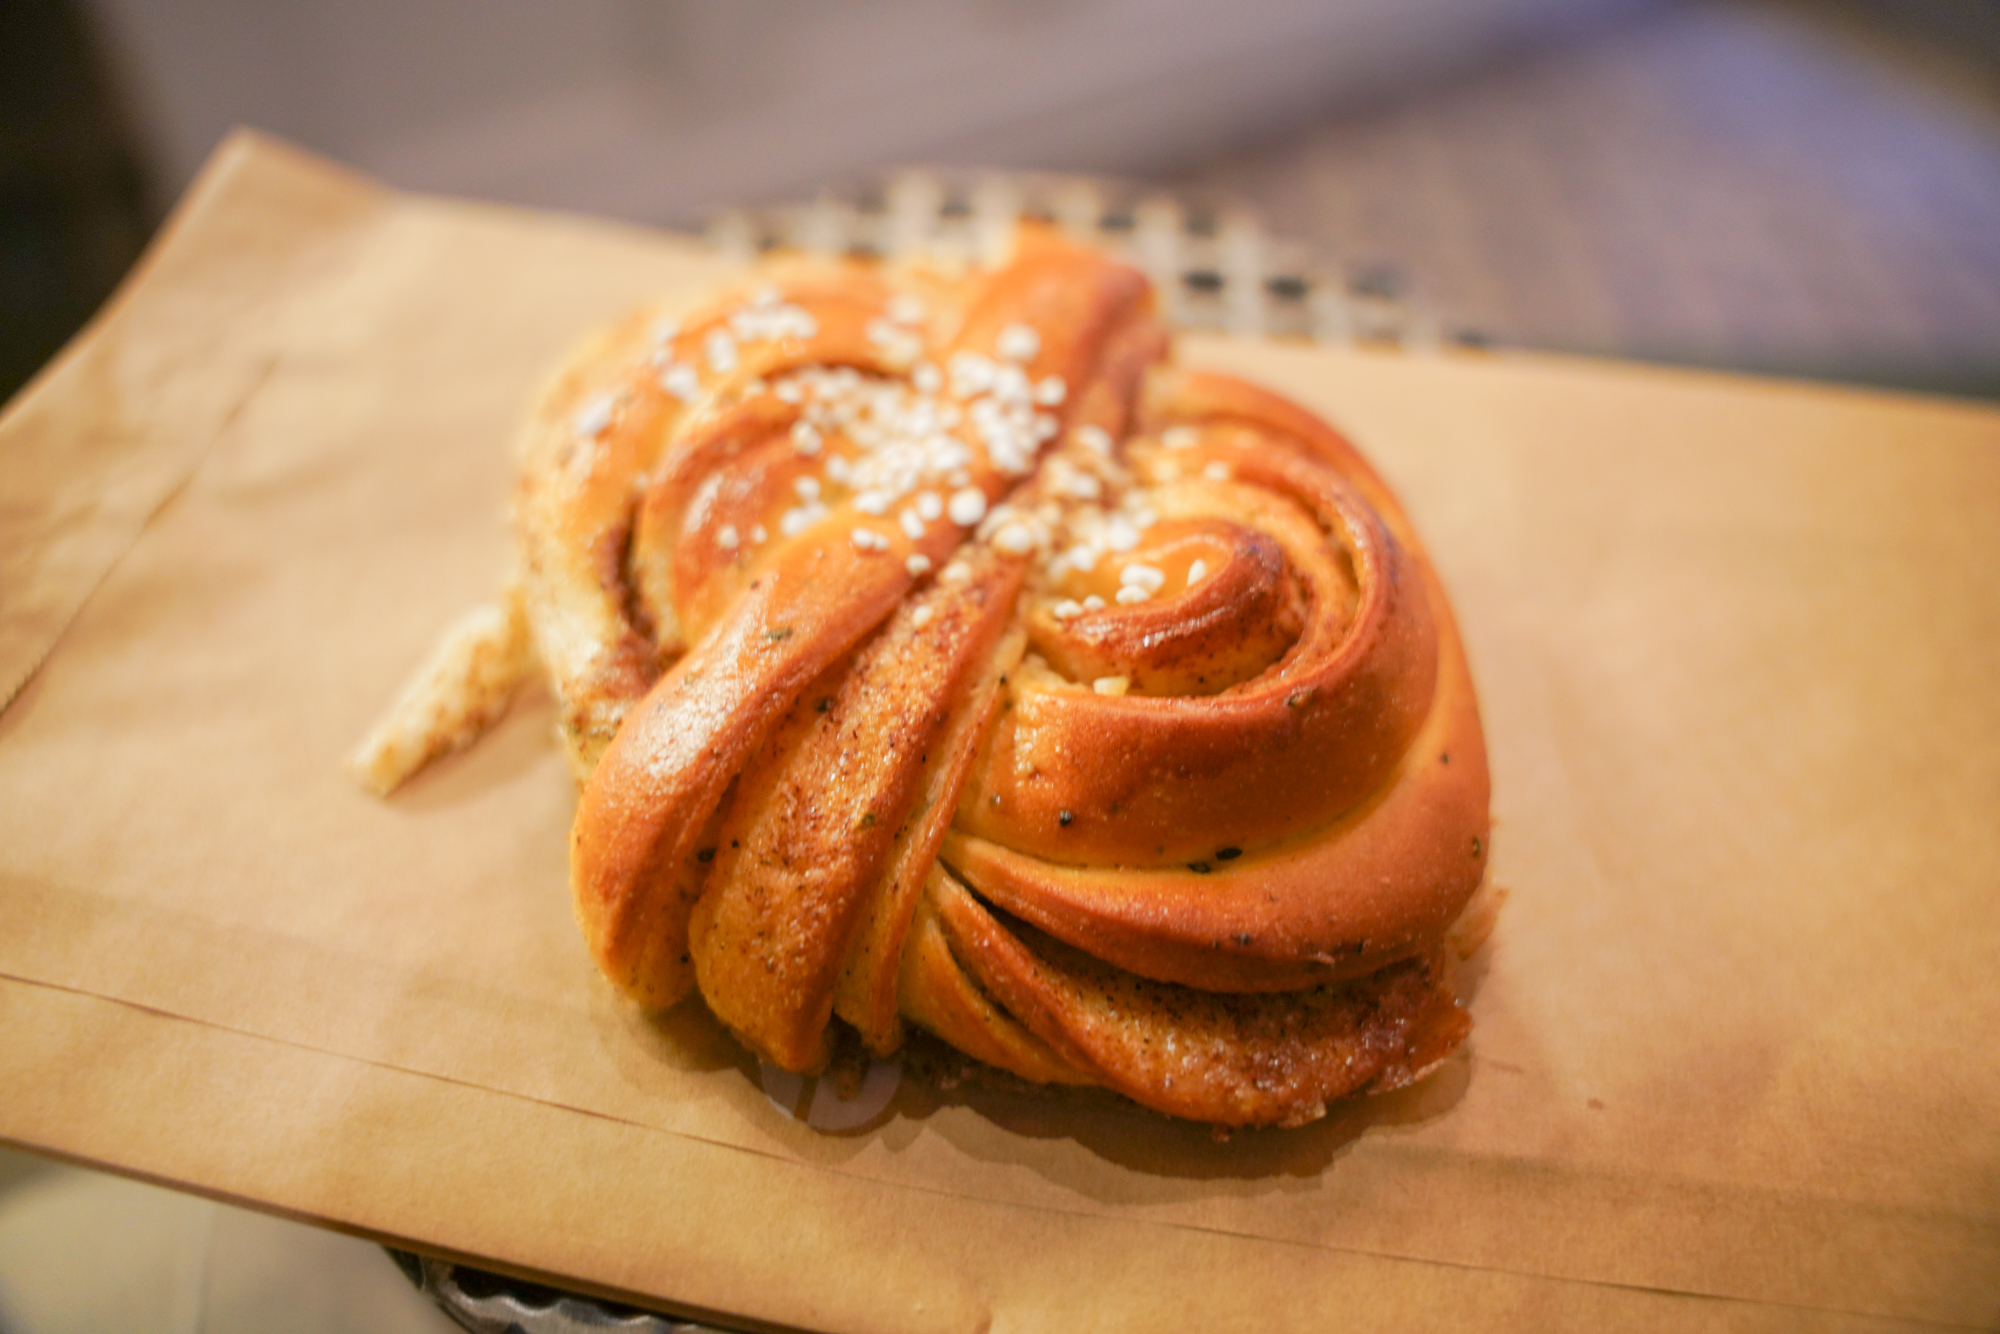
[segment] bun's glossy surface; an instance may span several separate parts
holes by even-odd
[[[1346,439],[1309,412],[1238,380],[1175,368],[1143,278],[1103,256],[1029,229],[1007,265],[960,275],[859,267],[784,267],[678,323],[636,315],[565,367],[537,409],[521,450],[519,606],[556,693],[564,737],[583,787],[570,847],[576,916],[598,965],[637,1004],[667,1006],[694,992],[751,1048],[793,1071],[824,1062],[835,1015],[886,1054],[915,1022],[976,1057],[1034,1080],[1103,1085],[1164,1113],[1227,1125],[1304,1123],[1341,1095],[1409,1083],[1451,1052],[1470,1027],[1453,991],[1449,931],[1484,878],[1488,777],[1472,682],[1443,591],[1396,500]]]

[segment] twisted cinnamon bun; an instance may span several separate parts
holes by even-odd
[[[642,1006],[671,1006],[694,990],[749,1047],[792,1071],[824,1062],[835,1015],[885,1055],[913,1022],[975,1057],[1033,1080],[1102,1085],[1168,1114],[1226,1125],[1303,1123],[1349,1092],[1405,1085],[1449,1055],[1470,1028],[1453,990],[1450,931],[1484,877],[1489,783],[1473,685],[1442,588],[1396,499],[1348,441],[1312,413],[1233,378],[1175,368],[1145,281],[1132,269],[1029,228],[1007,264],[963,276],[858,266],[780,266],[689,318],[636,315],[573,360],[543,398],[524,437],[518,493],[519,583],[492,645],[526,634],[555,691],[565,744],[583,785],[570,845],[575,912],[592,954],[610,981]],[[451,737],[396,752],[426,756]]]

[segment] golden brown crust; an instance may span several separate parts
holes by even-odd
[[[965,1054],[1038,1083],[1095,1084],[1101,1081],[1062,1055],[992,1001],[966,971],[954,953],[936,905],[951,893],[948,873],[934,866],[929,892],[917,905],[901,967],[901,1004],[911,1021],[940,1036]]]
[[[1036,1081],[1099,1083],[1167,1113],[1226,1124],[1299,1124],[1347,1093],[1409,1081],[1450,1053],[1469,1025],[1453,994],[1446,935],[1483,879],[1488,826],[1485,754],[1471,680],[1443,590],[1396,500],[1344,437],[1308,412],[1237,380],[1173,369],[1143,281],[1135,271],[1031,228],[1008,265],[960,279],[868,269],[784,270],[668,329],[639,315],[586,351],[554,382],[525,434],[519,498],[523,603],[583,785],[572,838],[572,891],[583,935],[607,977],[642,1005],[669,1005],[694,989],[750,1047],[791,1070],[822,1063],[836,1013],[887,1054],[914,1021],[974,1056]]]
[[[1013,712],[996,731],[991,759],[966,803],[967,831],[1056,861],[1168,867],[1210,859],[1219,848],[1265,844],[1316,826],[1380,788],[1429,712],[1438,656],[1434,620],[1418,569],[1389,531],[1329,467],[1267,447],[1264,452],[1235,447],[1235,467],[1281,484],[1262,488],[1231,480],[1162,490],[1158,507],[1170,514],[1214,513],[1273,535],[1307,590],[1308,618],[1294,643],[1261,674],[1215,695],[1148,697],[1080,692],[1059,676],[1023,681],[1015,689]],[[1349,570],[1360,592],[1351,617],[1345,609]],[[1282,484],[1295,485],[1312,506],[1288,504]],[[1146,643],[1135,671],[1160,647]],[[1088,754],[1092,763],[1075,766],[1064,757]],[[1125,609],[1108,605],[1098,614],[1117,617]]]
[[[983,550],[963,587],[930,585],[913,596],[817,699],[810,690],[791,711],[802,721],[748,766],[721,827],[708,890],[694,910],[691,940],[698,982],[719,1018],[779,1064],[798,1070],[821,1063],[836,984],[867,902],[880,885],[896,840],[907,828],[934,756],[939,762],[954,713],[1006,628],[1023,573],[1023,561]]]
[[[1042,859],[1030,851],[961,832],[946,840],[945,860],[988,900],[1058,937],[1143,976],[1221,991],[1291,990],[1361,976],[1434,943],[1457,918],[1484,876],[1489,829],[1487,764],[1476,703],[1457,633],[1447,620],[1439,647],[1441,673],[1425,723],[1402,752],[1396,770],[1364,800],[1348,808],[1329,805],[1336,817],[1315,830],[1256,849],[1210,830],[1198,861],[1163,868]]]
[[[935,897],[952,951],[990,995],[1063,1060],[1137,1102],[1175,1116],[1227,1125],[1301,1125],[1324,1115],[1328,1102],[1384,1081],[1399,1087],[1415,1062],[1435,1062],[1439,1020],[1457,1027],[1447,1052],[1470,1025],[1452,1003],[1448,952],[1439,947],[1352,983],[1253,996],[1206,991],[1143,978],[1021,926],[1006,927],[961,888],[949,884]]]

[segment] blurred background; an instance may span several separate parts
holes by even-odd
[[[1355,288],[1424,307],[1463,341],[2000,398],[2000,0],[856,0],[820,6],[765,0],[354,0],[335,5],[233,0],[5,0],[0,5],[0,398],[22,385],[103,303],[218,140],[239,123],[278,134],[402,187],[698,230],[717,211],[864,190],[901,164],[1083,173],[1195,200],[1238,199]],[[61,1329],[443,1329],[369,1245],[0,1149],[0,1334]]]
[[[101,302],[220,137],[238,123],[274,132],[403,187],[698,229],[713,210],[859,188],[899,163],[1085,172],[1246,205],[1353,281],[1420,302],[1469,341],[2000,397],[2000,2],[1976,0],[1063,0],[857,0],[813,7],[766,0],[369,0],[285,6],[243,0],[8,0],[0,6],[1,392],[21,384]]]

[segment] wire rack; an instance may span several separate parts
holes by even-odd
[[[581,1296],[544,1285],[390,1248],[388,1254],[408,1279],[456,1323],[473,1334],[735,1334],[721,1327],[686,1321],[624,1305]]]
[[[1235,335],[1391,347],[1422,354],[1448,344],[1478,346],[1487,341],[1471,331],[1446,327],[1419,300],[1407,271],[1391,262],[1336,264],[1304,245],[1269,232],[1252,209],[1232,199],[1169,194],[1150,187],[1093,177],[917,169],[897,172],[877,185],[759,209],[733,209],[714,215],[706,231],[709,242],[724,253],[747,259],[774,250],[896,259],[915,255],[987,263],[1005,254],[1018,221],[1026,219],[1052,224],[1075,238],[1121,256],[1148,274],[1168,319],[1182,329]]]

